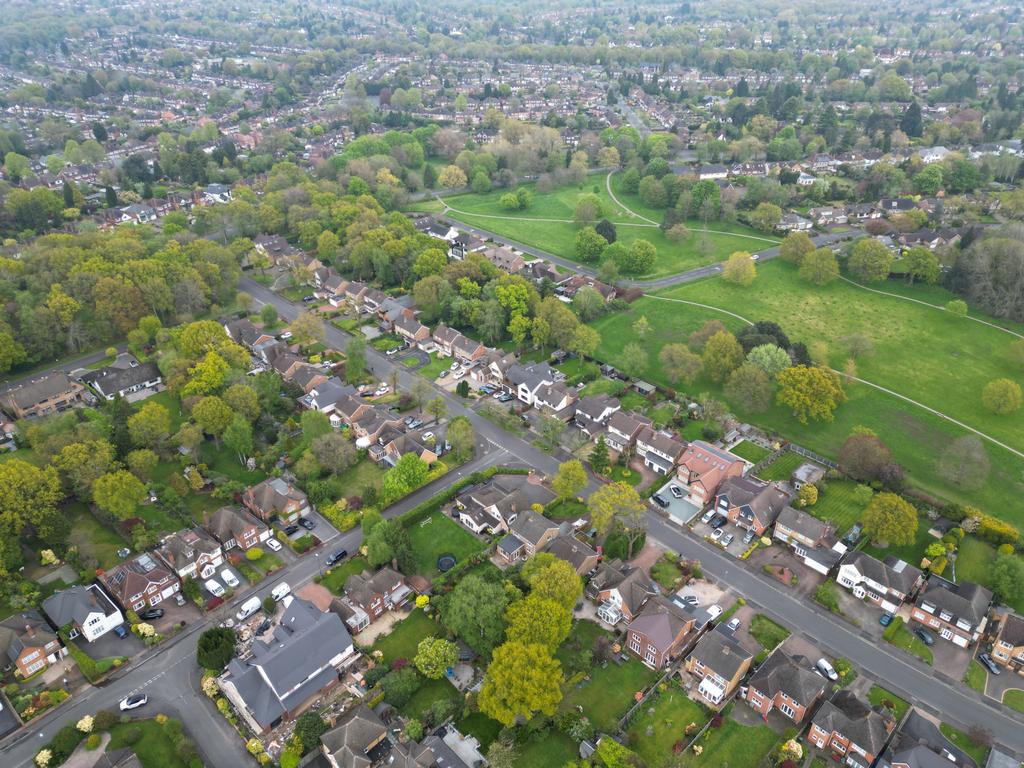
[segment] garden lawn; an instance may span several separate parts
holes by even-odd
[[[169,411],[171,422],[171,431],[172,435],[177,432],[181,424],[188,420],[181,407],[181,403],[179,398],[168,389],[150,396],[141,402],[135,404],[135,409],[138,410],[144,405],[151,403],[156,403],[164,406]]]
[[[824,492],[820,493],[817,502],[806,510],[819,519],[832,522],[836,528],[837,534],[841,536],[853,526],[859,520],[864,508],[856,502],[855,498],[857,483],[845,480],[829,480],[826,485]]]
[[[731,453],[752,463],[756,464],[771,453],[769,450],[749,441],[744,440],[729,449]]]
[[[987,671],[976,659],[972,659],[964,676],[963,681],[969,688],[981,693],[985,692],[987,681]]]
[[[1024,690],[1016,689],[1005,691],[1003,698],[1002,703],[1014,710],[1024,713]]]
[[[395,660],[401,658],[411,660],[415,657],[419,642],[425,638],[438,635],[442,629],[435,622],[420,609],[416,609],[406,618],[397,624],[388,635],[380,637],[373,645],[373,650],[381,651],[385,663],[390,664]]]
[[[779,240],[737,223],[709,222],[706,233],[702,221],[692,220],[686,223],[692,234],[678,244],[669,241],[657,225],[643,220],[613,202],[606,189],[604,176],[596,175],[587,178],[581,185],[560,187],[547,193],[538,193],[534,185],[526,185],[533,193],[533,202],[526,211],[508,211],[501,206],[500,199],[506,190],[496,190],[483,194],[467,194],[448,197],[444,200],[450,208],[446,215],[470,225],[495,233],[513,241],[544,250],[575,261],[575,238],[580,228],[572,222],[577,201],[584,195],[596,193],[603,203],[603,216],[616,225],[617,239],[628,247],[638,239],[649,240],[657,250],[655,265],[644,277],[651,278],[675,274],[701,265],[722,261],[735,251],[756,251],[773,246]],[[644,207],[636,195],[619,195],[618,189],[616,193],[627,206],[642,208],[638,211],[659,224],[664,216],[664,210],[655,211]],[[415,205],[418,210],[437,212],[436,204]]]
[[[975,762],[979,766],[985,766],[990,749],[990,747],[977,743],[970,738],[967,734],[945,723],[941,723],[940,728],[941,732],[948,740],[968,754]]]
[[[756,768],[779,740],[779,736],[766,725],[759,725],[755,727],[745,726],[724,715],[722,725],[719,729],[709,729],[710,735],[699,743],[703,746],[703,753],[699,756],[693,754],[692,749],[688,751],[683,761],[684,765],[705,768]]]
[[[571,761],[578,759],[578,745],[566,735],[556,730],[552,730],[540,735],[535,739],[522,746],[519,754],[515,761],[515,765],[520,768],[562,768]]]
[[[569,667],[571,658],[583,651],[593,651],[598,637],[610,638],[611,634],[595,622],[583,619],[573,621],[572,628],[568,637],[554,654],[561,663],[564,671]]]
[[[107,747],[108,753],[126,746],[137,755],[143,768],[186,768],[186,764],[176,754],[173,743],[169,737],[165,728],[152,719],[114,725],[111,731],[111,739]],[[125,735],[133,729],[138,729],[140,733],[139,739],[130,745]]]
[[[751,622],[749,631],[752,637],[759,642],[762,648],[770,652],[781,643],[790,636],[790,631],[762,614],[756,614]]]
[[[588,514],[588,510],[585,504],[574,499],[569,499],[553,507],[549,507],[545,512],[550,519],[559,520],[576,520]]]
[[[110,568],[122,560],[116,554],[117,549],[131,545],[117,531],[101,523],[93,516],[82,502],[75,501],[66,504],[63,508],[71,524],[69,541],[74,543],[82,555],[93,558],[97,561],[98,567],[106,569]]]
[[[475,537],[470,532],[438,510],[429,517],[412,524],[408,529],[415,560],[416,572],[430,578],[438,576],[437,563],[438,557],[443,554],[453,554],[459,563],[464,562],[469,556],[483,549],[483,543]]]
[[[857,360],[858,376],[939,410],[1016,448],[1024,450],[1024,409],[1004,418],[988,412],[980,404],[981,391],[987,382],[1000,377],[1020,378],[1009,354],[1013,336],[930,307],[873,293],[840,280],[819,289],[799,280],[792,265],[776,260],[759,264],[756,282],[746,289],[718,279],[706,279],[664,290],[657,296],[697,302],[733,312],[751,321],[777,321],[792,339],[809,344],[820,341],[828,345],[830,366],[841,370],[847,355],[845,338],[854,333],[866,335],[874,344],[874,352]],[[985,483],[975,490],[954,485],[940,469],[941,448],[966,432],[953,424],[897,398],[863,384],[847,386],[848,401],[836,410],[833,421],[799,424],[788,410],[775,405],[764,413],[749,413],[742,402],[728,405],[740,417],[826,456],[836,456],[844,440],[857,425],[873,429],[887,444],[913,484],[932,495],[976,506],[1024,528],[1024,509],[1016,501],[1024,490],[1024,460],[990,443],[984,444],[992,467]],[[647,339],[648,350],[681,340],[708,320],[716,317],[735,332],[745,324],[737,318],[700,307],[643,296],[625,311],[606,315],[592,323],[603,339],[595,357],[613,365],[622,365],[624,345],[632,338],[632,323],[644,315],[653,328]],[[880,287],[942,303],[953,296],[933,286],[913,290],[887,283]],[[652,353],[641,378],[657,383],[668,384],[657,355]],[[706,391],[721,397],[722,387],[701,376],[685,389],[692,394]]]
[[[651,768],[656,768],[671,759],[673,745],[680,740],[689,740],[684,734],[685,729],[691,722],[701,726],[707,718],[707,713],[702,707],[688,697],[678,685],[670,684],[669,690],[660,694],[652,705],[645,705],[628,725],[629,742],[632,747]],[[652,729],[652,735],[647,735],[648,727]]]
[[[995,548],[975,536],[967,535],[959,544],[955,566],[955,575],[958,582],[971,581],[991,589],[992,585],[990,579],[992,565],[998,556]],[[1024,613],[1024,593],[1012,601],[1008,601],[1009,605],[1018,613]],[[946,572],[946,576],[950,578],[951,574]]]
[[[342,594],[344,584],[348,577],[369,569],[369,565],[364,557],[358,556],[350,559],[339,565],[332,568],[325,572],[320,582],[322,586],[330,590],[333,594],[338,595]]]
[[[441,372],[449,369],[450,363],[449,359],[440,357],[435,352],[430,352],[430,362],[425,366],[417,370],[417,374],[421,375],[432,381],[436,379]]]
[[[337,476],[347,496],[358,495],[365,495],[367,488],[374,487],[379,492],[382,484],[383,470],[374,462],[367,457],[361,461],[343,472]]]
[[[793,452],[787,451],[757,473],[758,477],[767,481],[788,481],[796,469],[807,461],[803,456]]]
[[[480,712],[474,712],[468,716],[456,722],[456,726],[461,734],[474,736],[480,743],[482,752],[486,753],[489,746],[498,736],[502,728],[502,724]]]
[[[616,464],[611,466],[610,470],[609,477],[613,482],[624,482],[629,485],[636,486],[642,481],[643,477],[640,473],[634,470]]]
[[[645,689],[657,679],[658,674],[644,665],[637,659],[631,657],[624,663],[609,662],[604,666],[597,665],[590,671],[590,680],[583,682],[567,691],[561,706],[566,709],[582,706],[584,712],[593,722],[597,731],[610,733],[617,730],[617,723],[634,701],[634,694]]]
[[[923,643],[908,627],[903,624],[901,619],[897,617],[883,635],[888,642],[916,656],[929,665],[933,665],[933,654],[930,648]]]
[[[873,685],[869,691],[868,698],[872,707],[877,706],[881,704],[885,701],[890,701],[894,706],[894,716],[899,723],[910,705],[906,701],[878,685]]]
[[[400,710],[403,715],[409,718],[422,719],[424,713],[428,711],[435,702],[447,699],[457,703],[461,702],[462,696],[456,688],[445,678],[434,680],[426,680],[420,688]]]
[[[938,540],[929,534],[930,524],[926,518],[919,518],[919,524],[913,543],[906,545],[896,546],[891,544],[887,547],[878,547],[869,542],[864,548],[865,552],[876,558],[881,560],[889,555],[893,555],[916,567],[920,565],[928,544]]]

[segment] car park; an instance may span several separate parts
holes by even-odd
[[[839,678],[838,674],[834,668],[827,659],[821,658],[816,663],[816,668],[827,678],[832,681],[837,681]]]
[[[720,540],[724,534],[723,529],[719,528],[715,528],[711,535],[711,540],[716,542]]]
[[[879,621],[880,625],[884,627],[888,627],[892,622],[894,618],[893,614],[889,613],[884,613],[880,616]]]
[[[651,496],[652,501],[653,501],[659,506],[663,508],[667,508],[669,506],[669,502],[663,497],[659,494],[656,493]]]
[[[269,549],[276,552],[282,550],[282,544],[275,539],[271,539],[266,540],[266,544]]]
[[[305,517],[299,519],[298,525],[308,531],[313,531],[316,527],[316,521]]]
[[[238,579],[230,570],[225,568],[220,573],[221,578],[228,587],[233,588],[237,588],[240,583]]]
[[[919,639],[927,646],[933,646],[935,642],[934,637],[928,632],[922,628],[918,628],[914,630],[914,635]]]
[[[669,486],[669,490],[671,494],[674,498],[679,499],[683,498],[683,493],[680,487],[674,484]]]
[[[279,602],[292,592],[288,583],[282,582],[275,586],[271,591],[271,595],[274,600]]]
[[[978,659],[987,669],[992,675],[1000,675],[1000,667],[996,664],[988,653],[980,653]]]
[[[207,579],[204,583],[205,589],[216,597],[222,597],[226,592],[219,582],[213,579]]]
[[[162,618],[165,612],[162,608],[150,608],[139,612],[138,616],[141,620],[146,621],[156,620]]]
[[[139,693],[130,695],[120,701],[119,705],[120,711],[129,711],[144,706],[148,701],[148,695]]]

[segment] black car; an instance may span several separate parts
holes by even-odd
[[[310,302],[315,301],[315,296],[311,295],[307,295],[302,298],[302,301],[306,303]]]
[[[328,556],[325,562],[328,567],[332,566],[348,557],[348,551],[343,549],[336,552]]]
[[[658,494],[653,494],[651,497],[652,500],[662,508],[666,508],[669,506],[669,502],[665,498]]]
[[[727,522],[727,516],[720,514],[716,514],[711,520],[709,524],[712,528],[719,528]]]
[[[914,630],[914,634],[927,646],[933,646],[935,642],[934,637],[924,629],[919,628]]]
[[[989,654],[985,653],[979,654],[978,659],[988,670],[992,675],[1000,675],[1000,668],[993,660]]]
[[[299,525],[292,524],[285,527],[284,532],[288,537],[294,534],[299,531]]]
[[[156,620],[162,618],[165,612],[163,609],[157,608],[150,608],[139,613],[139,618],[145,621]]]
[[[312,531],[316,526],[316,521],[305,518],[299,518],[298,525],[307,530]]]
[[[258,627],[255,631],[255,635],[260,635],[267,631],[271,626],[271,622],[269,619],[265,619]]]

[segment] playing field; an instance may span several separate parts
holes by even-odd
[[[579,227],[572,221],[577,201],[584,195],[597,194],[603,205],[603,216],[616,225],[618,239],[628,247],[638,239],[647,239],[657,248],[657,259],[651,271],[638,277],[651,278],[662,277],[723,260],[736,251],[755,251],[774,246],[779,240],[739,224],[709,221],[705,233],[703,223],[695,220],[686,223],[692,234],[678,244],[668,241],[654,222],[661,222],[664,212],[646,208],[636,195],[623,195],[617,185],[619,173],[612,176],[612,189],[623,205],[617,204],[608,193],[605,175],[591,175],[579,186],[561,187],[546,193],[538,193],[534,185],[526,185],[534,195],[532,205],[525,211],[509,211],[500,205],[500,198],[508,190],[496,190],[482,195],[470,194],[447,197],[444,202],[450,207],[447,216],[515,241],[575,261],[575,240]],[[413,204],[411,209],[440,214],[444,208],[435,200]]]
[[[604,317],[594,323],[603,340],[597,356],[612,364],[621,364],[623,346],[635,337],[631,325],[643,315],[653,327],[643,346],[652,352],[643,379],[667,382],[656,352],[663,344],[682,341],[707,320],[716,317],[734,332],[744,326],[743,320],[709,309],[663,299],[683,299],[726,310],[750,320],[773,320],[795,341],[827,343],[830,365],[841,370],[848,354],[846,338],[855,333],[870,338],[875,351],[857,360],[859,377],[932,407],[1017,449],[1024,450],[1024,412],[998,417],[981,407],[981,391],[988,381],[1001,377],[1020,378],[1010,358],[1010,345],[1016,338],[1001,331],[915,303],[873,293],[841,281],[819,289],[799,280],[792,265],[776,261],[759,264],[757,280],[746,289],[715,278],[672,288],[633,303],[629,310]],[[834,456],[854,426],[867,425],[882,437],[919,487],[936,495],[981,507],[1024,527],[1024,511],[1014,502],[1024,490],[1024,460],[1003,448],[984,443],[992,468],[986,482],[971,490],[952,484],[938,468],[943,448],[966,431],[918,407],[866,385],[856,383],[846,388],[850,400],[836,411],[834,422],[801,425],[785,410],[776,407],[761,415],[744,411],[744,403],[729,403],[740,416],[826,455]],[[684,388],[691,393],[721,392],[720,387],[703,378]],[[924,300],[942,305],[949,296],[936,287],[921,292]],[[916,296],[902,287],[894,291]]]

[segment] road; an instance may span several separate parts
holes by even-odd
[[[100,349],[80,357],[55,361],[53,365],[25,374],[19,375],[18,378],[7,381],[0,385],[0,394],[4,393],[13,386],[38,377],[46,373],[57,370],[71,371],[100,361],[106,358],[106,349]],[[118,353],[123,351],[128,347],[124,342],[115,346]]]

